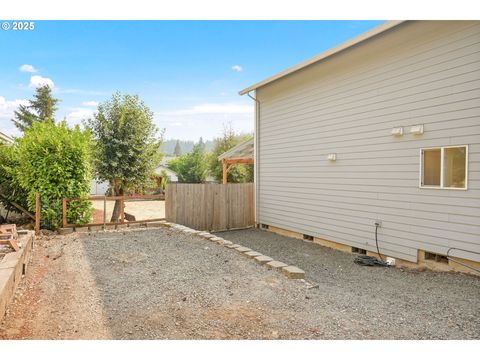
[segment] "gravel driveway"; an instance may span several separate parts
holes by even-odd
[[[262,266],[237,252],[194,235],[162,228],[156,229],[52,237],[38,240],[35,245],[33,262],[14,303],[9,309],[5,320],[0,326],[0,338],[15,339],[305,339],[479,338],[479,279],[465,275],[403,272],[393,269],[364,269],[352,264],[351,256],[302,242],[255,230],[231,232],[222,235],[273,257],[300,266],[306,270],[308,279],[319,284],[319,289],[308,289],[300,280],[289,280],[280,273]]]
[[[256,250],[277,260],[302,268],[306,273],[306,280],[319,285],[318,289],[309,290],[309,309],[314,315],[318,311],[317,307],[327,307],[329,314],[336,323],[343,324],[343,330],[333,327],[331,332],[325,333],[325,337],[351,338],[414,339],[480,339],[480,277],[455,273],[444,273],[429,271],[422,272],[392,268],[368,267],[359,266],[353,263],[354,255],[327,248],[310,242],[294,239],[257,229],[249,229],[217,233],[223,238]]]

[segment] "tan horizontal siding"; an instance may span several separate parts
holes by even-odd
[[[379,233],[380,248],[385,254],[412,261],[416,261],[417,249],[445,253],[451,247],[480,252],[480,22],[412,22],[398,26],[394,31],[256,90],[260,104],[257,221],[290,230],[374,251],[374,220],[383,221]],[[468,191],[418,188],[420,148],[469,144],[469,170]],[[409,126],[424,123],[425,134],[418,136],[408,134]],[[392,127],[404,126],[405,136],[395,138],[390,134]],[[329,162],[326,157],[330,153],[337,153],[337,162]],[[463,254],[470,260],[480,261],[480,256]]]

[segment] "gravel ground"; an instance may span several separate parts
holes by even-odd
[[[300,280],[289,280],[277,271],[267,269],[235,251],[196,236],[167,229],[144,230],[76,235],[41,239],[35,243],[34,259],[26,279],[0,328],[0,338],[9,339],[25,338],[30,339],[368,339],[479,338],[479,279],[465,275],[404,272],[394,269],[364,269],[352,264],[352,256],[318,246],[256,230],[229,232],[221,235],[270,256],[302,267],[307,273],[308,280],[319,284],[319,289],[308,289]]]
[[[217,235],[234,242],[251,248],[280,261],[300,267],[306,272],[306,280],[319,285],[318,289],[308,290],[310,312],[320,321],[319,307],[324,307],[332,318],[334,323],[343,324],[341,329],[335,327],[323,335],[328,338],[435,339],[480,339],[480,277],[456,273],[404,270],[394,268],[362,267],[353,263],[354,255],[326,248],[310,242],[286,237],[270,232],[254,229],[218,233]]]

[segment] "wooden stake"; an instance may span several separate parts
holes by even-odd
[[[124,223],[125,217],[124,206],[125,206],[124,202],[125,198],[124,196],[120,201],[121,218],[121,223]]]
[[[227,184],[227,174],[228,176],[227,162],[224,158],[222,161],[223,169],[223,184]]]
[[[36,200],[35,209],[35,233],[38,235],[40,231],[40,209],[39,194],[37,191],[35,194],[35,202]]]

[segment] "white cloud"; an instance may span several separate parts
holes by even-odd
[[[159,113],[159,115],[173,116],[180,115],[210,114],[253,114],[253,105],[236,104],[232,103],[218,104],[213,104],[207,103],[194,106],[191,108],[172,111],[171,112]]]
[[[68,124],[72,125],[81,124],[83,119],[84,120],[92,117],[94,113],[94,110],[90,108],[83,108],[79,107],[81,108],[73,108],[71,109],[72,111],[66,115],[66,119]]]
[[[21,105],[27,105],[29,104],[28,100],[22,99],[18,99],[9,101],[4,97],[0,95],[0,131],[10,136],[17,136],[21,134],[19,132],[11,121],[14,115],[14,111]]]
[[[243,67],[239,65],[234,65],[231,67],[233,71],[237,72],[241,72],[243,71]]]
[[[246,103],[242,104],[235,103],[213,104],[206,103],[197,105],[190,108],[155,113],[155,122],[159,128],[165,128],[167,137],[176,138],[186,140],[197,140],[201,136],[205,139],[211,139],[222,135],[224,124],[231,123],[235,131],[245,133],[252,132],[254,123],[254,109],[253,104]]]
[[[35,75],[31,77],[29,87],[33,88],[37,88],[44,85],[48,85],[51,89],[54,89],[54,83],[50,78],[46,78],[38,75]]]
[[[19,69],[21,72],[36,73],[37,71],[37,69],[32,65],[27,64],[23,64]]]
[[[82,106],[96,107],[100,104],[98,102],[94,101],[86,101],[81,103]]]

